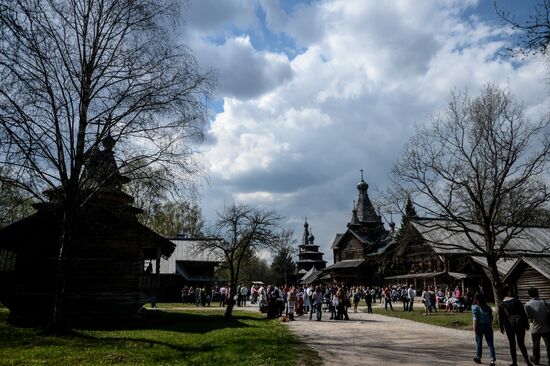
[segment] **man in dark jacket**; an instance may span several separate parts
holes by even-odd
[[[530,301],[526,303],[525,308],[528,318],[532,321],[531,332],[533,347],[533,356],[531,360],[535,365],[539,365],[540,355],[540,340],[543,339],[545,343],[549,366],[550,366],[550,316],[549,311],[550,303],[548,303],[544,300],[540,299],[538,289],[534,288],[530,288],[528,291],[529,296],[532,297]]]
[[[527,350],[525,344],[525,333],[529,326],[527,315],[522,304],[518,299],[513,297],[511,288],[505,288],[502,294],[504,297],[503,303],[499,306],[499,321],[501,333],[506,333],[509,343],[511,356],[513,361],[512,365],[517,365],[516,341],[517,339],[517,345],[520,349],[525,361],[528,366],[533,366],[529,359]]]

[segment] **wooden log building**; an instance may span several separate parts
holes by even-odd
[[[487,273],[487,262],[471,243],[465,234],[454,222],[427,218],[418,218],[412,220],[395,252],[390,271],[395,273],[385,278],[387,284],[401,280],[414,281],[422,286],[451,287],[460,286],[464,292],[469,291],[474,292],[482,288],[491,298],[492,292]],[[528,300],[527,290],[531,287],[538,288],[542,297],[550,299],[550,228],[525,227],[519,235],[511,240],[507,247],[508,252],[518,253],[516,255],[499,259],[496,265],[504,283],[514,287],[519,297],[524,301]],[[471,233],[473,238],[482,242],[481,238]]]
[[[349,285],[358,284],[371,286],[381,283],[383,276],[380,259],[384,257],[385,253],[395,246],[395,224],[390,223],[390,231],[385,229],[382,220],[373,207],[368,194],[368,186],[363,177],[363,171],[361,171],[361,181],[357,184],[358,196],[357,200],[353,205],[351,221],[347,224],[347,230],[343,233],[337,233],[331,247],[333,251],[334,264],[323,269],[324,272],[330,275],[334,282],[345,282]]]
[[[216,239],[201,239],[178,237],[171,240],[175,247],[173,254],[167,258],[161,258],[159,270],[160,276],[160,284],[158,300],[166,302],[177,302],[181,301],[181,292],[184,286],[189,286],[205,288],[210,292],[210,290],[217,280],[214,275],[216,269],[222,262],[223,255],[208,251],[200,250],[197,245],[199,241],[208,240],[218,240]],[[153,273],[157,273],[155,261],[151,260]]]
[[[96,182],[105,182],[92,189],[82,191],[90,197],[74,218],[73,234],[70,246],[66,248],[65,285],[64,307],[68,321],[74,323],[113,319],[117,320],[136,317],[144,304],[157,294],[159,276],[145,269],[147,261],[154,260],[160,265],[160,257],[168,258],[176,247],[173,243],[140,224],[135,216],[141,211],[131,205],[133,199],[122,191],[122,185],[129,180],[120,174],[112,150],[114,142],[110,137],[103,141],[104,148],[88,152],[86,163],[86,177],[91,188]],[[10,309],[10,321],[44,326],[52,317],[58,265],[57,261],[61,232],[59,191],[47,191],[48,201],[35,206],[37,212],[30,216],[0,230],[0,301]]]
[[[310,232],[309,225],[306,218],[304,225],[304,231],[301,243],[298,246],[298,252],[297,271],[299,276],[302,277],[313,268],[318,272],[326,267],[326,262],[323,258],[324,253],[319,251],[319,245],[315,244],[315,238],[312,232]]]
[[[345,282],[350,285],[357,284],[370,286],[407,285],[413,284],[417,290],[423,287],[450,288],[461,287],[464,293],[469,290],[473,293],[481,288],[488,294],[492,294],[490,283],[486,274],[487,264],[485,259],[477,253],[462,230],[450,221],[427,218],[417,218],[411,221],[397,242],[394,223],[390,223],[390,230],[385,230],[381,218],[376,212],[368,196],[368,186],[361,173],[361,181],[357,184],[358,198],[352,210],[352,218],[345,232],[336,234],[332,247],[335,263],[323,269],[324,276],[330,275],[333,282]],[[521,234],[510,242],[507,248],[520,254],[513,257],[500,259],[497,263],[498,270],[505,282],[514,287],[522,300],[526,300],[528,287],[538,287],[542,297],[550,299],[550,228],[525,227]],[[537,253],[538,257],[532,257],[533,253]],[[526,253],[523,257],[521,251]]]

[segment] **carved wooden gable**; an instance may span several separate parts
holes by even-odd
[[[352,233],[347,232],[340,242],[339,246],[340,250],[339,256],[340,260],[357,259],[364,259],[364,244],[356,237]]]

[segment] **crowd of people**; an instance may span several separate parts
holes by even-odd
[[[347,286],[343,283],[339,285],[317,285],[295,286],[253,285],[249,288],[242,284],[237,287],[234,299],[236,306],[246,306],[248,301],[253,305],[257,305],[260,311],[267,314],[268,318],[280,318],[291,321],[302,315],[321,322],[324,312],[332,320],[349,320],[348,310],[357,312],[359,303],[364,300],[368,313],[372,313],[372,305],[379,302],[386,311],[393,311],[393,304],[401,302],[404,311],[413,311],[415,303],[422,303],[426,317],[437,310],[448,312],[471,310],[476,343],[476,355],[473,359],[475,363],[481,363],[483,338],[487,342],[489,353],[489,364],[494,366],[496,359],[493,337],[493,310],[488,304],[482,288],[473,297],[468,290],[465,294],[461,288],[444,288],[425,287],[417,292],[413,285],[399,285],[384,287]],[[550,304],[539,298],[537,289],[533,288],[528,291],[532,299],[524,305],[513,295],[511,288],[506,288],[502,294],[503,301],[498,310],[498,322],[501,332],[507,336],[513,362],[511,366],[517,365],[517,349],[518,347],[527,365],[538,365],[540,358],[540,344],[542,339],[545,343],[550,365]],[[187,287],[182,288],[182,301],[200,306],[210,306],[211,302],[218,303],[221,308],[229,303],[231,290],[228,285],[215,287],[211,289]],[[531,328],[533,355],[529,357],[525,342],[526,331]]]
[[[209,306],[213,300],[213,293],[210,289],[206,287],[202,287],[184,286],[181,291],[181,299],[182,303],[194,304],[197,306]]]
[[[326,286],[321,285],[313,286],[262,286],[258,288],[258,302],[260,311],[267,313],[268,318],[283,317],[293,320],[298,316],[309,315],[310,320],[315,316],[316,321],[321,321],[324,312],[330,313],[330,319],[345,320],[349,320],[348,309],[351,308],[353,303],[354,311],[357,312],[357,306],[360,299],[360,293],[363,289],[359,287],[353,287],[349,288],[342,284],[338,286],[334,285]]]
[[[229,303],[230,295],[230,286],[226,285],[210,287],[195,287],[185,285],[181,291],[181,302],[187,304],[194,304],[197,306],[206,306],[210,307],[212,303],[219,304],[220,307],[224,307]],[[245,306],[249,298],[252,304],[257,304],[258,286],[251,286],[250,289],[243,285],[238,285],[235,297],[235,304],[238,306]]]

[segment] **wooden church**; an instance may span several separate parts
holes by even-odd
[[[351,220],[348,224],[345,232],[336,234],[332,245],[334,264],[325,268],[323,272],[330,275],[333,281],[351,284],[360,284],[371,285],[381,283],[383,276],[382,266],[385,253],[395,246],[395,224],[390,222],[390,230],[385,229],[381,216],[376,213],[368,194],[369,185],[365,181],[361,169],[361,181],[357,184],[358,198],[353,207]]]
[[[143,305],[155,296],[159,283],[157,267],[156,275],[144,264],[153,263],[159,267],[161,257],[169,257],[173,252],[175,245],[138,222],[136,215],[142,211],[132,206],[133,198],[123,192],[121,187],[130,180],[120,173],[113,154],[114,141],[109,135],[103,142],[103,148],[97,147],[87,153],[85,169],[88,186],[82,190],[89,196],[74,219],[73,238],[66,254],[64,297],[63,303],[67,321],[71,324],[112,319],[118,320],[136,317]],[[46,325],[52,318],[58,270],[58,257],[61,232],[59,191],[53,190],[46,192],[49,201],[35,205],[37,212],[30,216],[0,230],[0,302],[10,309],[10,322],[40,325]]]

